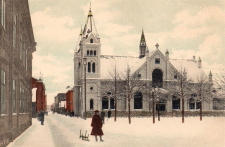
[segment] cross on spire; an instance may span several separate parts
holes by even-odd
[[[156,45],[155,45],[158,50],[159,45],[157,42]]]

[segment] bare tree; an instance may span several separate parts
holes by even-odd
[[[171,71],[173,74],[177,76],[175,80],[173,82],[172,80],[169,87],[168,85],[168,89],[172,95],[178,95],[181,99],[181,107],[182,119],[182,123],[184,123],[184,105],[185,99],[186,101],[189,97],[191,89],[190,84],[192,81],[193,80],[189,77],[188,76],[188,72],[186,68],[182,66],[182,64],[181,63],[180,68],[178,71],[174,70]]]
[[[131,108],[130,104],[132,98],[133,99],[135,94],[139,91],[141,91],[143,84],[143,80],[142,82],[138,76],[138,73],[132,73],[131,70],[130,66],[127,66],[127,69],[125,70],[125,74],[123,74],[124,80],[126,84],[125,86],[126,88],[125,96],[126,98],[128,109],[128,120],[130,125],[131,123]]]
[[[195,102],[199,104],[200,114],[200,121],[202,121],[202,105],[204,101],[210,101],[210,90],[209,92],[210,87],[208,86],[211,86],[207,77],[203,74],[201,75],[196,77],[196,82],[193,83],[193,85],[194,89],[190,89],[195,92],[192,93],[196,93],[196,96],[193,96],[191,99],[192,102]]]
[[[150,96],[149,97],[149,99],[144,100],[147,102],[149,102],[149,111],[150,109],[150,102],[152,102],[152,111],[153,119],[153,123],[155,123],[155,107],[158,113],[158,121],[160,121],[160,109],[162,105],[166,105],[166,104],[168,100],[168,93],[169,91],[165,90],[167,89],[162,88],[162,83],[151,83],[153,82],[148,80],[144,82],[146,83],[141,85],[143,85],[143,89],[147,90],[146,91],[146,95]],[[155,106],[156,104],[156,108]]]
[[[109,77],[103,82],[99,88],[101,98],[102,97],[107,97],[109,100],[112,99],[114,100],[114,107],[115,111],[114,120],[115,122],[117,118],[117,105],[118,101],[122,100],[121,98],[123,94],[121,93],[125,93],[124,86],[124,80],[121,79],[121,75],[118,72],[116,65],[115,66],[112,71],[109,71]],[[109,106],[109,109],[111,109],[111,106]]]
[[[215,83],[222,89],[225,89],[225,69],[222,69],[220,72],[220,74],[217,74],[218,79],[214,81],[216,82]]]

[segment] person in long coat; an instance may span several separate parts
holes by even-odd
[[[93,115],[91,124],[92,128],[91,135],[94,135],[96,140],[97,141],[98,141],[97,136],[100,136],[100,140],[102,143],[103,139],[102,141],[102,135],[104,135],[102,129],[102,124],[103,126],[102,121],[102,120],[99,114],[99,111],[97,110],[93,111],[96,113]]]
[[[44,115],[43,111],[41,111],[38,116],[41,122],[41,125],[44,125]]]

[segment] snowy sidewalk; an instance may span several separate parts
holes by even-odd
[[[48,122],[46,121],[45,120],[44,125],[41,125],[41,122],[36,119],[32,119],[32,126],[27,129],[24,133],[6,147],[54,147],[54,144],[53,144],[51,132],[50,133]]]

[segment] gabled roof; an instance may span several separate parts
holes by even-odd
[[[140,59],[141,58],[136,57],[126,56],[118,56],[102,55],[100,56],[101,64],[101,78],[107,78],[105,79],[112,78],[109,73],[114,73],[115,68],[116,66],[116,69],[117,73],[121,74],[125,74],[126,71],[128,66],[129,66],[131,73],[132,74],[146,62],[146,58],[145,57]]]

